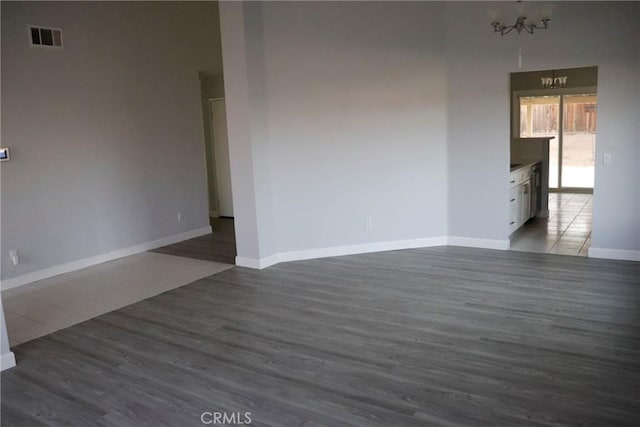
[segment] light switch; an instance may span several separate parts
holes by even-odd
[[[15,250],[10,250],[9,253],[11,263],[13,266],[17,266],[19,263],[19,259],[17,250],[13,249]]]
[[[603,157],[603,163],[606,167],[607,166],[612,164],[612,155],[609,153],[605,153]]]

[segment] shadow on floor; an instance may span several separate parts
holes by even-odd
[[[192,239],[155,249],[153,252],[196,259],[212,261],[231,264],[235,264],[236,248],[234,222],[233,218],[211,218],[212,233]]]

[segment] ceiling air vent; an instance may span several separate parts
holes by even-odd
[[[58,48],[62,48],[62,33],[61,29],[56,28],[52,28],[29,26],[30,34],[30,41],[32,46],[54,47]]]

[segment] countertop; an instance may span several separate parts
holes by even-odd
[[[516,171],[516,170],[533,166],[534,165],[543,163],[540,161],[532,161],[534,162],[513,163],[510,164],[510,172]]]

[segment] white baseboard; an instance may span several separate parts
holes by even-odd
[[[321,248],[296,251],[283,252],[259,259],[236,257],[236,265],[256,269],[262,269],[276,264],[282,262],[296,261],[329,257],[368,253],[407,249],[446,245],[447,237],[445,236],[438,237],[395,241],[382,242]]]
[[[0,371],[5,371],[3,370],[9,369],[15,366],[16,366],[16,362],[15,357],[13,352],[9,351],[8,353],[2,354],[1,358],[0,359]]]
[[[389,251],[446,245],[446,237],[442,237],[426,238],[372,243],[313,249],[285,252],[278,254],[279,262],[295,261],[329,257]]]
[[[154,249],[204,235],[212,232],[211,226],[207,226],[202,228],[187,231],[137,245],[103,254],[74,261],[3,280],[0,283],[0,290],[6,290],[34,282],[95,265]]]
[[[509,249],[510,243],[509,239],[505,240],[482,239],[453,236],[448,236],[446,245],[468,247],[489,249],[504,250]]]
[[[257,258],[236,257],[235,262],[236,266],[249,268],[256,269],[263,269],[276,264],[280,262],[278,255],[277,254],[266,257],[257,259]]]
[[[619,260],[636,261],[640,261],[640,251],[599,248],[590,247],[588,251],[588,256],[591,258],[599,258]]]

